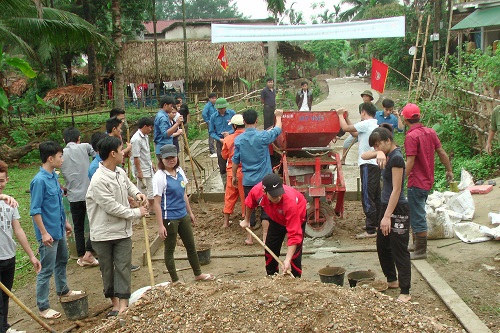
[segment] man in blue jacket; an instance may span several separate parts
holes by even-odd
[[[264,177],[272,172],[271,158],[269,152],[269,145],[281,134],[281,130],[283,110],[278,109],[274,111],[276,119],[274,128],[266,131],[257,131],[257,114],[255,110],[249,109],[243,113],[243,117],[245,125],[245,132],[240,135],[235,139],[234,146],[233,165],[242,164],[243,180],[243,187],[246,198],[253,187],[253,186],[261,182]],[[261,220],[263,228],[263,240],[265,243],[269,222],[269,218],[265,212],[261,210]],[[253,211],[250,217],[250,227],[256,227],[255,211]],[[233,186],[238,187],[237,173],[236,175],[237,168],[233,168]],[[248,246],[253,243],[252,238],[249,234],[245,242]]]
[[[209,135],[215,140],[217,152],[218,164],[220,173],[222,180],[223,186],[225,192],[227,178],[226,171],[226,160],[222,156],[221,152],[224,138],[230,134],[234,133],[234,129],[231,123],[231,119],[235,114],[235,110],[227,109],[229,105],[225,98],[217,98],[215,105],[217,112],[211,116],[209,126]]]
[[[211,116],[216,113],[217,113],[217,110],[214,105],[217,99],[217,95],[214,93],[210,93],[208,96],[209,100],[204,107],[202,111],[202,116],[203,120],[207,123],[207,128],[209,128],[210,120]],[[208,141],[209,147],[210,157],[213,158],[217,157],[215,144],[215,140],[210,136],[209,135]]]

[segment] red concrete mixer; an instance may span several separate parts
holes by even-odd
[[[308,237],[327,237],[333,233],[336,217],[342,217],[344,210],[344,197],[346,189],[339,154],[335,152],[328,146],[331,141],[335,139],[340,130],[339,118],[336,111],[285,111],[282,118],[282,133],[275,142],[275,152],[281,155],[281,167],[284,183],[297,189],[308,199],[307,222],[305,232]]]

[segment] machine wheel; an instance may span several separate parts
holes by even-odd
[[[307,211],[306,220],[305,232],[306,236],[314,238],[327,237],[331,236],[333,232],[335,225],[334,216],[334,212],[332,208],[328,203],[324,202],[320,202],[320,217],[319,221],[314,221],[314,207],[312,203]]]

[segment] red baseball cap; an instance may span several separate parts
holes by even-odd
[[[420,118],[420,110],[418,106],[414,104],[410,103],[407,104],[407,105],[403,107],[402,112],[402,116],[407,119],[415,119]]]

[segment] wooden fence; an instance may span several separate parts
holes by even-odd
[[[477,139],[473,144],[473,148],[477,151],[482,151],[485,147],[488,135],[492,111],[496,106],[500,105],[500,100],[498,87],[483,86],[481,91],[477,91],[469,90],[457,87],[451,88],[444,87],[441,83],[437,88],[435,94],[439,96],[453,100],[452,106],[446,110],[441,110],[445,113],[452,113],[460,118],[463,126],[467,128]],[[424,98],[426,93],[431,95],[438,80],[438,74],[427,71],[425,80],[423,84]],[[446,77],[442,77],[439,82],[446,80]]]

